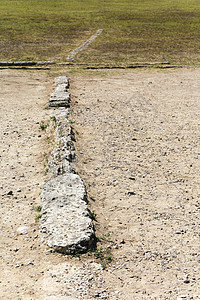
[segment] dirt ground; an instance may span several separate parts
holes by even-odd
[[[157,70],[153,69],[110,72],[105,75],[74,75],[70,77],[72,100],[70,118],[76,137],[77,171],[84,181],[88,191],[89,207],[96,217],[95,226],[98,239],[97,247],[103,249],[95,252],[103,259],[97,258],[91,253],[75,257],[52,253],[41,242],[39,230],[39,221],[35,220],[36,213],[30,208],[40,204],[40,188],[45,178],[45,156],[49,154],[50,145],[46,135],[40,128],[40,121],[49,120],[53,113],[53,109],[45,109],[53,84],[53,78],[45,71],[16,71],[6,70],[0,71],[1,135],[1,178],[0,185],[1,199],[0,224],[1,228],[0,241],[0,299],[157,299],[200,299],[199,239],[200,179],[199,171],[200,165],[200,71],[197,67],[172,70]],[[25,226],[24,232],[20,232],[20,226]]]

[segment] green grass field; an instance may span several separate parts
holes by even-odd
[[[91,0],[0,0],[0,60],[54,60],[58,62],[65,62],[69,53],[88,39],[98,29],[102,28],[103,32],[90,46],[76,56],[76,62],[111,62],[119,63],[141,61],[168,61],[179,64],[199,64],[200,26],[200,0]]]

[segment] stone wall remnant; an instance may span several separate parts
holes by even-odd
[[[75,150],[73,142],[74,138],[73,132],[70,124],[67,118],[68,116],[68,110],[63,107],[56,111],[53,117],[56,127],[55,131],[56,135],[56,146],[50,156],[48,165],[50,178],[43,186],[41,196],[42,214],[40,228],[42,236],[43,242],[49,246],[52,250],[66,254],[83,253],[95,246],[95,237],[94,228],[87,205],[87,195],[85,186],[79,175],[75,174],[75,167],[74,163],[75,157]],[[62,76],[55,79],[56,85],[55,93],[65,94],[69,84],[67,77]]]

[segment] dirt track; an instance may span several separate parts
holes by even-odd
[[[71,78],[72,108],[71,117],[76,135],[77,170],[84,180],[88,190],[91,211],[95,210],[97,215],[96,234],[102,241],[97,245],[112,251],[113,260],[104,271],[94,256],[84,255],[80,258],[73,258],[47,252],[45,246],[41,244],[38,229],[31,206],[39,203],[40,186],[44,178],[44,159],[48,145],[45,134],[39,130],[39,121],[49,119],[53,111],[44,109],[52,86],[52,79],[44,72],[33,72],[1,71],[1,169],[2,173],[1,186],[1,299],[89,299],[98,298],[119,299],[176,299],[181,295],[195,299],[200,298],[199,283],[199,227],[200,187],[199,163],[200,157],[200,124],[199,120],[200,112],[200,73],[199,69],[190,68],[178,70],[144,70],[122,71],[112,75],[87,77],[83,76]],[[17,234],[17,229],[23,225],[28,226],[28,233],[23,235]],[[8,195],[11,190],[13,195]]]

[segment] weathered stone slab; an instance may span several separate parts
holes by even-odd
[[[68,88],[66,84],[65,83],[57,85],[55,89],[55,93],[63,93],[68,92]]]
[[[52,151],[49,161],[48,165],[49,167],[49,173],[50,173],[52,177],[57,177],[55,176],[61,175],[65,173],[75,173],[74,168],[71,166],[70,161],[70,153],[67,149],[67,151],[65,151],[65,155],[64,155],[59,147],[58,147]]]
[[[48,166],[49,172],[50,173],[52,177],[66,173],[75,173],[74,167],[73,165],[73,161],[75,158],[75,148],[72,140],[73,138],[73,134],[71,126],[68,120],[67,119],[67,113],[64,111],[63,113],[59,113],[58,117],[56,114],[56,122],[57,126],[55,131],[56,135],[56,145],[57,145],[50,155]]]
[[[68,78],[65,76],[60,76],[55,79],[55,81],[56,87],[54,92],[51,94],[49,102],[49,106],[52,107],[69,107],[70,105],[70,93],[68,92],[69,82]]]
[[[65,76],[58,76],[60,77],[56,77],[55,80],[55,84],[58,85],[62,84],[66,84],[67,88],[69,87],[69,81],[67,77]]]
[[[87,199],[85,187],[82,181],[78,175],[70,173],[55,177],[45,183],[42,191],[41,200],[42,207],[41,230],[43,238],[47,245],[55,250],[55,251],[67,254],[79,253],[84,252],[93,247],[95,240],[93,226],[87,206]]]
[[[49,102],[49,106],[52,107],[58,107],[56,106],[61,107],[59,106],[65,107],[69,107],[70,105],[70,93],[68,92],[56,92],[55,90],[55,92],[51,94]]]
[[[52,65],[57,63],[54,61],[37,61],[37,65]]]

